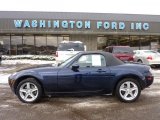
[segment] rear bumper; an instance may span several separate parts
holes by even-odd
[[[146,87],[148,87],[153,83],[154,79],[154,77],[152,76],[147,76],[146,78],[145,76],[146,82]]]
[[[160,61],[157,61],[151,60],[147,62],[149,63],[147,64],[152,65],[160,65]]]

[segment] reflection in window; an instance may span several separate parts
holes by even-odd
[[[39,55],[46,55],[46,36],[37,36],[35,37],[36,49],[36,54]]]
[[[130,36],[130,46],[131,46],[133,50],[139,50],[140,48],[140,40],[139,36]]]
[[[108,40],[108,46],[114,46],[118,45],[118,42],[119,36],[115,35],[109,35],[111,36],[107,36]]]
[[[118,43],[119,46],[130,46],[130,40],[129,36],[127,36],[121,35],[123,36],[119,36]]]
[[[47,36],[47,45],[46,46],[47,54],[56,54],[57,46],[58,42],[57,44],[58,40],[57,42],[57,36]]]
[[[11,39],[11,54],[14,55],[22,55],[23,53],[23,47],[22,40],[22,36],[12,36]]]
[[[34,36],[23,36],[23,54],[31,54],[29,55],[35,54],[35,50],[34,41]]]
[[[3,55],[7,55],[10,54],[10,36],[0,36],[0,51]]]
[[[160,37],[158,36],[150,36],[151,43],[150,41],[151,50],[156,50],[157,51],[158,50],[159,52],[160,46]]]
[[[107,37],[97,37],[97,49],[100,50],[104,50],[106,48],[107,44]]]
[[[149,50],[150,48],[150,36],[140,36],[140,49],[143,50]]]

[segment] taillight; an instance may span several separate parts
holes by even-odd
[[[152,56],[148,56],[147,58],[148,60],[152,60],[153,59]]]
[[[54,56],[58,57],[58,51],[56,51],[56,55]]]
[[[153,76],[146,76],[146,80],[153,80]]]
[[[129,61],[134,61],[134,59],[132,55],[129,59]]]

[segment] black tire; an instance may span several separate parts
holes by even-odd
[[[26,79],[21,81],[18,85],[16,91],[16,93],[18,97],[22,102],[27,103],[33,103],[37,102],[41,99],[42,95],[42,88],[40,84],[33,78],[28,78]],[[27,87],[28,85],[28,89]]]
[[[117,97],[120,101],[128,103],[136,101],[139,97],[141,93],[141,89],[140,85],[137,80],[136,80],[132,78],[126,78],[122,80],[117,84],[115,93]],[[123,88],[124,86],[124,90]],[[131,87],[128,87],[129,86]]]
[[[139,59],[137,62],[139,63],[143,63],[142,60]]]

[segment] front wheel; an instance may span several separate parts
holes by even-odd
[[[18,97],[22,102],[27,103],[34,103],[39,101],[42,95],[42,89],[39,83],[33,78],[28,78],[24,80],[23,80],[19,83],[17,88],[16,91]]]
[[[118,83],[118,84],[116,88],[116,96],[121,100],[119,101],[126,102],[132,102],[136,101],[139,97],[141,92],[141,89],[139,83],[137,82],[138,81],[132,78],[126,78],[122,80]]]

